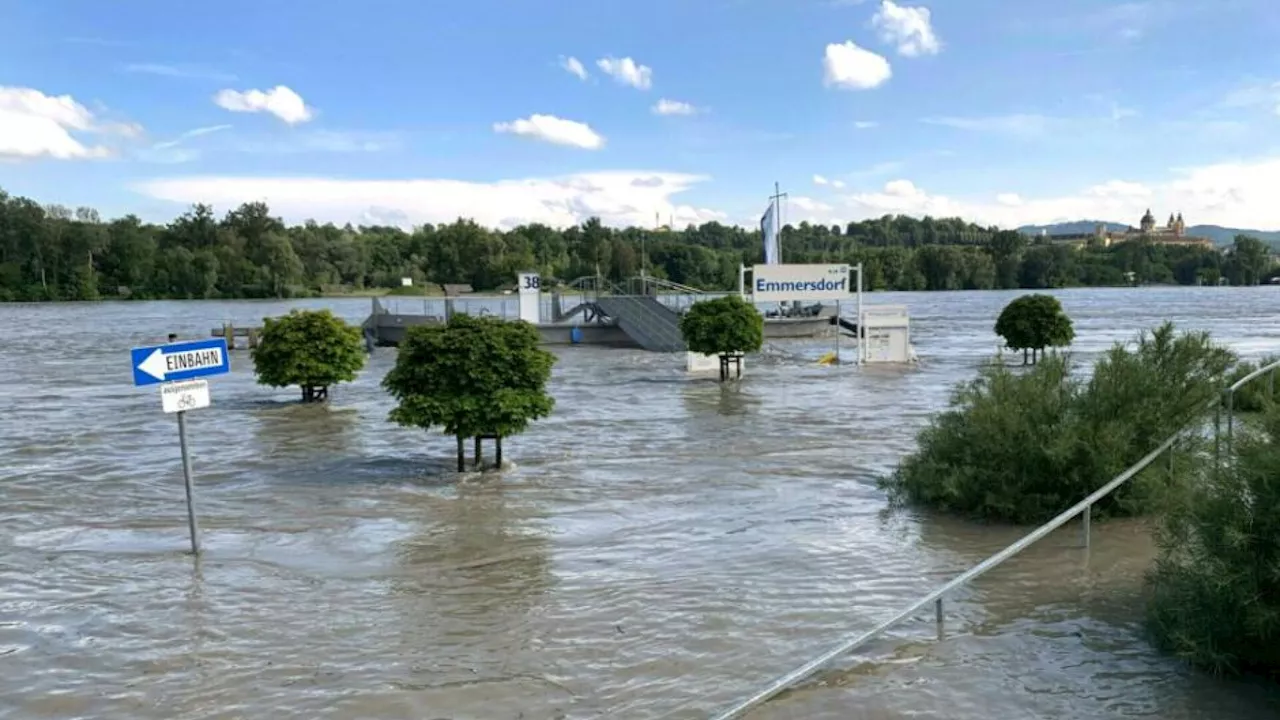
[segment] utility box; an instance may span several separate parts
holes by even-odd
[[[868,306],[863,308],[862,315],[859,320],[860,332],[863,336],[863,360],[868,363],[910,363],[916,360],[915,352],[910,343],[910,325],[908,312],[906,306]]]

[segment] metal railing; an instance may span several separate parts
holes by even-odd
[[[816,658],[776,680],[767,687],[728,709],[713,716],[713,720],[731,720],[768,701],[787,689],[808,678],[831,661],[864,645],[918,612],[931,603],[935,604],[935,619],[940,630],[944,621],[943,597],[1018,554],[1079,515],[1082,519],[1083,545],[1088,548],[1090,541],[1090,521],[1092,506],[1148,467],[1168,451],[1172,470],[1173,449],[1183,434],[1189,432],[1197,423],[1193,420],[1132,466],[1087,497],[1022,538],[906,607],[867,631],[846,640]],[[1221,462],[1221,417],[1225,406],[1227,425],[1227,447],[1230,454],[1233,445],[1234,423],[1234,395],[1238,390],[1264,374],[1268,376],[1268,398],[1273,397],[1275,371],[1280,368],[1280,360],[1257,369],[1222,390],[1218,397],[1206,404],[1204,410],[1214,409],[1215,467]]]
[[[638,330],[645,333],[663,347],[677,350],[683,347],[683,339],[679,330],[677,313],[647,296],[627,294],[605,280],[604,286],[615,293],[606,301],[632,310],[626,319],[640,326]],[[621,324],[623,319],[614,316],[614,321]],[[597,298],[597,303],[601,303],[604,298]],[[641,338],[635,338],[637,342],[641,342]]]

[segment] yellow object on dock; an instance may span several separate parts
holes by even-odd
[[[838,363],[838,355],[834,352],[828,352],[819,358],[818,364],[823,365],[830,365]]]

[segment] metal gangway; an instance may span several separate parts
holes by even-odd
[[[867,631],[846,639],[807,663],[780,677],[763,689],[729,708],[712,716],[712,720],[733,720],[762,705],[786,690],[809,678],[834,660],[860,648],[930,605],[934,605],[936,623],[940,634],[944,623],[944,596],[962,587],[1025,550],[1033,544],[1077,517],[1081,518],[1083,547],[1087,548],[1090,542],[1091,507],[1167,454],[1170,473],[1178,440],[1186,434],[1199,431],[1203,426],[1199,417],[1174,434],[1132,466],[1090,495],[1022,538],[907,606]],[[1214,463],[1221,463],[1223,439],[1222,430],[1224,410],[1226,423],[1225,443],[1230,454],[1234,438],[1234,396],[1237,390],[1265,375],[1267,379],[1268,399],[1274,396],[1275,371],[1280,368],[1280,360],[1255,370],[1226,388],[1203,409],[1214,411]]]

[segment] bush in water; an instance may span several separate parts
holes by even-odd
[[[1204,469],[1197,473],[1186,494],[1168,513],[1157,533],[1160,551],[1155,568],[1149,573],[1148,626],[1158,646],[1190,663],[1220,673],[1254,672],[1280,679],[1280,408],[1269,402],[1262,422],[1237,435],[1233,460],[1218,470]]]
[[[1023,364],[1027,364],[1027,350],[1031,351],[1030,362],[1035,363],[1046,347],[1060,347],[1069,345],[1074,338],[1073,324],[1055,297],[1044,294],[1027,294],[1019,297],[1008,303],[999,316],[993,330],[1006,341],[1006,346],[1013,350],[1023,350]]]
[[[916,505],[987,520],[1027,523],[1043,522],[1074,504],[1132,465],[1203,413],[1236,360],[1230,351],[1213,344],[1206,333],[1177,334],[1169,323],[1140,335],[1134,348],[1118,344],[1098,360],[1088,381],[1076,376],[1070,356],[1050,356],[1032,368],[1017,373],[998,361],[983,368],[975,380],[960,385],[953,394],[950,409],[936,416],[918,436],[918,450],[902,460],[895,472],[879,481],[895,503]],[[1158,506],[1171,486],[1166,464],[1145,471],[1094,507],[1097,516],[1147,513]],[[1196,453],[1182,452],[1179,463],[1195,463]]]
[[[437,426],[457,440],[458,470],[464,470],[463,439],[490,437],[496,440],[499,464],[501,460],[501,439],[524,431],[530,422],[550,414],[555,402],[545,391],[556,357],[540,347],[540,337],[535,327],[528,323],[454,313],[446,326],[418,326],[409,328],[398,353],[396,363],[383,380],[383,387],[399,401],[389,419],[401,425],[427,429]]]
[[[295,309],[285,316],[265,319],[258,345],[251,351],[258,382],[273,387],[301,386],[302,402],[327,400],[329,386],[354,380],[357,372],[363,368],[366,358],[360,330],[334,315],[328,310],[307,311]]]

